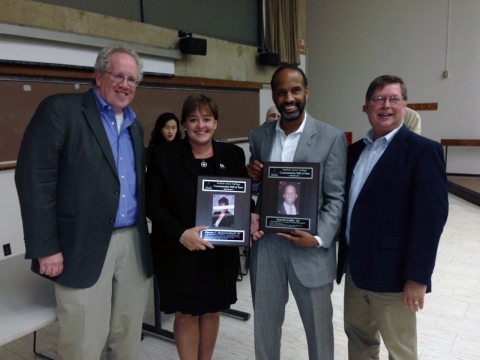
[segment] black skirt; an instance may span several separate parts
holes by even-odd
[[[220,252],[215,249],[208,248],[197,255],[197,272],[193,275],[195,278],[195,287],[193,292],[183,292],[173,289],[167,285],[160,286],[160,309],[167,314],[178,312],[195,316],[202,315],[206,313],[213,313],[230,308],[230,305],[237,301],[236,286],[226,290],[225,285],[223,266],[223,259]]]

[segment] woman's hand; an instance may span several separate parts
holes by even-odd
[[[208,229],[208,226],[198,226],[186,230],[182,235],[181,240],[182,238],[182,243],[187,249],[191,251],[196,250],[205,250],[207,247],[212,249],[215,247],[207,241],[202,239],[199,235],[200,231]]]

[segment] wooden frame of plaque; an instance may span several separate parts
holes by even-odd
[[[264,162],[263,169],[262,187],[260,196],[261,200],[261,213],[260,228],[266,232],[289,232],[294,229],[302,230],[312,234],[317,234],[318,200],[320,163],[301,163],[297,162],[293,163],[281,162]]]
[[[200,231],[200,238],[208,241],[214,245],[235,246],[244,246],[248,247],[250,242],[251,182],[250,178],[211,176],[198,176],[196,214],[196,226],[209,226],[209,229]]]

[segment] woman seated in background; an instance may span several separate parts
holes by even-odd
[[[157,119],[153,130],[152,129],[151,138],[147,151],[146,156],[147,166],[151,155],[152,149],[160,144],[172,141],[180,141],[181,137],[180,126],[179,121],[175,114],[169,112],[165,112],[160,115]]]
[[[218,107],[214,100],[202,94],[190,95],[183,104],[181,124],[185,127],[186,137],[178,142],[172,142],[156,146],[153,150],[146,177],[147,195],[147,215],[152,221],[153,228],[151,238],[155,271],[160,290],[160,307],[163,312],[175,314],[174,332],[177,349],[181,360],[199,359],[204,360],[211,359],[214,349],[219,327],[219,311],[228,308],[237,301],[236,282],[239,269],[239,253],[236,247],[214,246],[200,237],[199,232],[208,226],[195,226],[197,187],[197,179],[198,175],[247,177],[244,151],[233,144],[220,143],[213,140],[218,121]]]

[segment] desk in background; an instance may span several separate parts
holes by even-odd
[[[480,140],[470,139],[441,139],[441,145],[445,146],[445,168],[447,164],[448,150],[449,145],[450,146],[455,146],[468,147],[466,146],[473,147],[479,147],[480,145]]]

